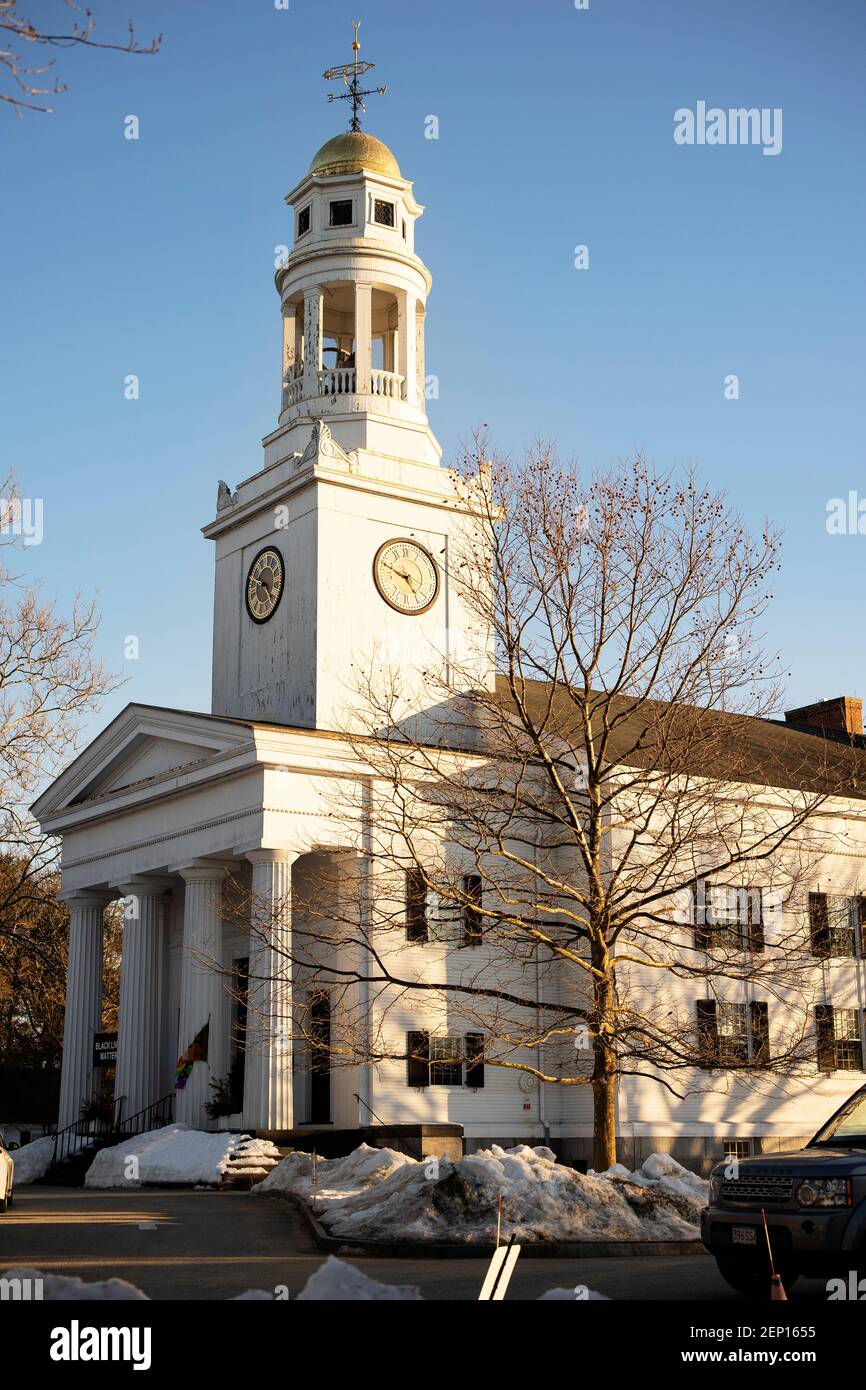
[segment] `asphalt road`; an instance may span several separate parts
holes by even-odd
[[[242,1193],[180,1190],[121,1192],[29,1187],[17,1190],[13,1207],[0,1220],[0,1273],[20,1264],[91,1280],[118,1277],[134,1283],[153,1299],[230,1299],[250,1288],[273,1290],[284,1285],[294,1296],[322,1261],[300,1216],[287,1203]],[[584,1285],[617,1300],[716,1300],[734,1304],[747,1302],[725,1285],[708,1254],[667,1257],[580,1259],[519,1259],[507,1299],[535,1299],[548,1288]],[[384,1259],[364,1257],[351,1260],[368,1275],[385,1283],[418,1285],[427,1299],[476,1300],[485,1267],[483,1259]],[[825,1298],[824,1285],[801,1280],[789,1296],[806,1301]]]

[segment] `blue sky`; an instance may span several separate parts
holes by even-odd
[[[582,12],[569,0],[443,0],[435,6],[365,0],[361,40],[389,94],[371,99],[365,125],[393,148],[426,209],[416,242],[435,279],[428,309],[428,369],[441,380],[430,418],[449,459],[476,424],[486,421],[498,446],[515,454],[536,435],[548,435],[590,470],[642,449],[659,465],[693,463],[758,525],[765,513],[786,531],[783,567],[766,625],[770,645],[783,653],[791,705],[842,692],[866,697],[861,612],[866,536],[826,534],[826,502],[853,489],[866,496],[862,413],[866,303],[863,271],[866,6],[859,0],[595,0]],[[17,469],[27,495],[45,498],[45,542],[26,551],[23,567],[66,607],[75,591],[100,593],[102,655],[129,678],[93,725],[100,726],[128,700],[209,709],[213,554],[198,529],[212,517],[218,478],[234,484],[260,467],[260,438],[276,424],[281,329],[273,277],[274,247],[291,239],[283,197],[347,113],[327,102],[322,69],[350,58],[352,6],[327,0],[243,0],[92,0],[100,36],[122,39],[128,12],[143,40],[163,30],[164,48],[155,58],[81,51],[57,55],[70,92],[55,99],[55,115],[1,113],[3,154],[4,366],[0,382],[4,463]],[[673,112],[702,100],[711,106],[783,108],[783,152],[768,158],[756,147],[677,146]],[[57,0],[30,0],[34,20],[63,10]],[[126,634],[140,637],[140,660],[123,661]],[[140,376],[141,399],[124,400],[124,377]],[[126,115],[140,117],[140,140],[122,138]],[[740,400],[725,400],[724,378],[739,375]],[[589,246],[590,269],[574,269],[575,245]],[[425,140],[425,117],[439,117],[440,139]]]

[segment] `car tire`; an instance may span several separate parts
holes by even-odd
[[[767,1265],[744,1261],[716,1259],[719,1272],[728,1284],[738,1292],[752,1296],[769,1297],[770,1287],[770,1274]],[[798,1274],[795,1270],[783,1267],[778,1270],[782,1283],[786,1290],[790,1289],[796,1281]]]
[[[5,1213],[9,1204],[9,1198],[7,1194],[0,1198],[0,1214]]]

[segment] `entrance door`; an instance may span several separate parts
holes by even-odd
[[[318,991],[311,1001],[310,1011],[311,1061],[310,1094],[310,1123],[327,1124],[331,1122],[330,1022],[330,997],[326,991]]]

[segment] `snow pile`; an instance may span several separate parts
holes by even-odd
[[[310,1278],[298,1296],[298,1301],[419,1301],[422,1296],[417,1286],[384,1284],[370,1278],[353,1266],[332,1256],[328,1258]]]
[[[42,1281],[42,1301],[95,1301],[149,1301],[144,1293],[134,1285],[122,1279],[116,1278],[101,1281],[87,1282],[77,1277],[44,1273],[36,1268],[19,1267],[4,1271],[2,1277],[7,1280],[14,1279],[31,1281],[31,1285],[37,1280]]]
[[[540,1295],[538,1301],[610,1301],[609,1297],[594,1290],[589,1289],[584,1286],[578,1286],[577,1288],[555,1287]]]
[[[404,1167],[417,1168],[416,1159],[386,1148],[373,1148],[365,1143],[345,1157],[332,1160],[317,1159],[315,1196],[317,1211],[322,1203],[335,1204],[356,1197],[375,1187]],[[313,1161],[311,1153],[295,1152],[286,1157],[257,1188],[258,1193],[290,1193],[310,1199],[313,1179]]]
[[[657,1200],[660,1194],[668,1194],[682,1204],[679,1209],[698,1225],[700,1212],[709,1202],[709,1181],[685,1168],[668,1154],[652,1153],[640,1168],[632,1172],[619,1163],[604,1172],[596,1175],[615,1183],[621,1183],[645,1189],[648,1193],[656,1195],[650,1200]],[[629,1200],[635,1205],[641,1205],[636,1193],[631,1193]]]
[[[11,1155],[14,1166],[14,1186],[17,1187],[34,1182],[46,1173],[53,1159],[55,1141],[53,1137],[43,1137],[32,1142],[15,1151]]]
[[[665,1155],[653,1155],[635,1175],[618,1166],[607,1174],[583,1174],[558,1163],[551,1149],[521,1145],[506,1150],[495,1145],[455,1161],[429,1158],[419,1162],[394,1151],[362,1145],[346,1158],[318,1161],[315,1193],[311,1195],[312,1161],[310,1154],[296,1153],[289,1156],[254,1190],[291,1193],[310,1203],[328,1233],[345,1240],[441,1241],[471,1244],[490,1243],[495,1239],[498,1198],[503,1195],[502,1235],[520,1241],[664,1240],[699,1239],[698,1212],[706,1203],[706,1183]]]
[[[150,1184],[197,1184],[216,1185],[222,1182],[232,1157],[251,1136],[223,1133],[211,1133],[193,1130],[182,1124],[176,1124],[134,1136],[97,1153],[86,1175],[84,1186],[94,1188],[127,1187]]]

